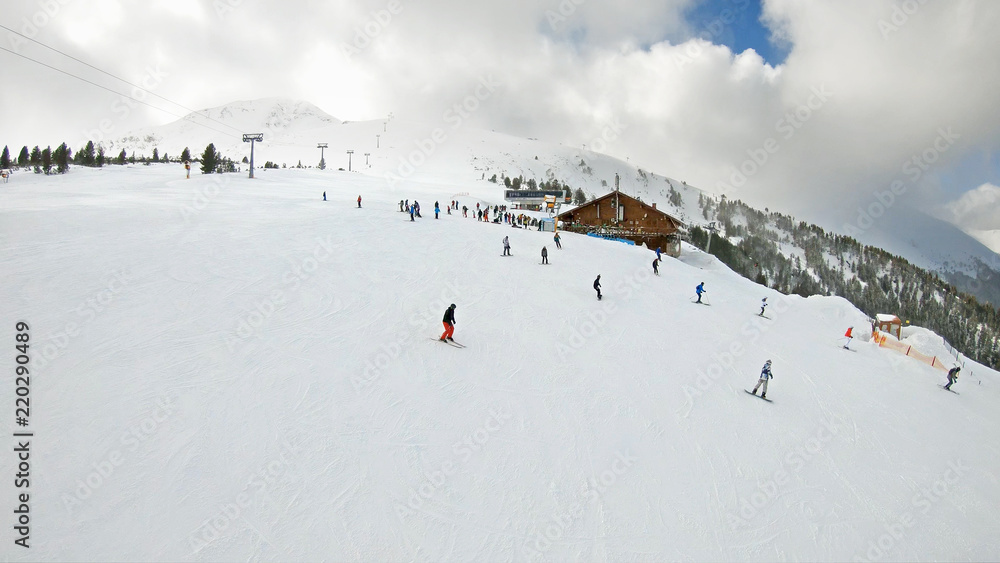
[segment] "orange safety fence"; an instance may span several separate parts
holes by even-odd
[[[929,356],[920,352],[908,344],[903,343],[886,333],[876,330],[873,336],[873,340],[881,347],[891,349],[931,366],[946,372],[948,371],[943,362],[935,356]]]

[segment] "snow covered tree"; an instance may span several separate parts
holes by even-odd
[[[213,143],[210,143],[206,148],[201,157],[201,169],[203,174],[209,174],[215,171],[219,161],[219,156]]]
[[[577,205],[582,205],[586,203],[587,199],[586,195],[582,189],[583,188],[578,188],[574,193],[574,203]]]
[[[29,152],[27,147],[23,146],[18,156],[17,162],[19,167],[26,167],[29,163]]]
[[[318,168],[322,170],[324,170],[326,169],[326,165],[325,158],[321,157],[321,160],[319,161]]]
[[[5,169],[10,168],[11,164],[9,149],[6,145],[3,150],[0,154],[0,168]]]

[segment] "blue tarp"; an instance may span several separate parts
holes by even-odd
[[[600,234],[592,233],[587,233],[587,235],[593,237],[597,238],[601,238],[607,240],[619,242],[634,246],[635,246],[635,242],[627,239],[617,238],[612,237],[608,236],[601,236]]]

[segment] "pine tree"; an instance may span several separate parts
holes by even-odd
[[[42,153],[38,146],[36,146],[32,149],[29,161],[34,170],[35,173],[41,173]]]
[[[152,153],[152,161],[155,162],[159,162],[160,157],[159,156],[158,150],[155,146]]]
[[[41,152],[41,167],[45,174],[49,174],[51,172],[52,164],[52,152],[51,147],[48,147]]]
[[[587,199],[586,195],[582,189],[583,188],[578,188],[574,193],[574,203],[578,205],[582,205],[586,203]]]
[[[11,164],[9,150],[7,146],[5,146],[0,157],[0,168],[5,169],[10,168]]]
[[[18,156],[17,162],[19,167],[26,167],[29,163],[29,152],[27,147],[23,146]]]
[[[93,141],[88,141],[85,147],[82,152],[81,160],[81,164],[87,166],[94,166],[95,162],[95,147]]]
[[[95,158],[95,164],[99,167],[103,167],[106,161],[106,158],[103,146],[99,146],[97,150],[97,154]]]
[[[319,161],[318,168],[321,170],[325,170],[326,166],[325,158],[321,157],[321,160]]]
[[[62,143],[53,153],[53,159],[57,169],[57,173],[61,174],[66,172],[70,168],[68,163],[70,151],[66,143]]]
[[[182,152],[180,158],[181,162],[190,162],[191,160],[191,156],[188,147],[185,147]]]
[[[116,163],[120,165],[124,165],[126,163],[127,159],[127,154],[125,149],[122,149],[117,158]]]
[[[217,166],[219,162],[219,156],[212,142],[206,148],[201,158],[201,169],[203,174],[209,174],[215,172]]]

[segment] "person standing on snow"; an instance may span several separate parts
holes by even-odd
[[[510,256],[510,248],[509,239],[506,235],[503,240],[503,244],[504,250],[503,255],[506,256]]]
[[[657,261],[661,261],[661,248],[659,247],[657,247],[656,252]]]
[[[456,308],[456,304],[451,304],[446,310],[443,318],[444,332],[439,339],[442,341],[454,341],[452,337],[453,335],[455,322],[454,312]]]
[[[438,219],[439,217],[439,211],[440,211],[438,202],[436,200],[434,210],[435,215],[435,219]]]
[[[327,201],[327,198],[325,190],[323,193],[323,201]]]
[[[554,236],[554,240],[557,247],[557,249],[561,249],[561,246],[560,237],[557,231]]]
[[[658,270],[658,265],[659,259],[655,259],[652,263],[653,270],[655,275],[659,275]]]
[[[842,346],[846,349],[849,349],[849,344],[853,337],[852,335],[853,327],[849,327],[845,333],[845,335],[844,335],[847,339],[844,346]]]
[[[948,379],[948,383],[944,387],[944,389],[949,390],[952,385],[957,381],[958,375],[960,371],[960,366],[956,365],[950,370],[947,375]]]
[[[696,288],[697,299],[696,303],[702,303],[701,299],[703,293],[707,293],[707,290],[704,289],[704,282],[701,282]]]
[[[543,264],[548,264],[548,262],[547,255],[548,257],[547,249],[544,245],[541,251],[542,263]]]
[[[752,394],[756,395],[758,389],[763,385],[763,389],[761,394],[761,398],[766,398],[766,396],[768,381],[773,378],[771,370],[771,361],[770,359],[766,361],[763,367],[757,384],[754,388]]]
[[[762,300],[761,309],[759,316],[764,316],[764,312],[767,305],[767,299],[765,296]]]
[[[409,208],[409,213],[411,218],[411,222],[415,220],[414,218],[415,212],[415,207],[412,205],[410,205]]]
[[[362,207],[361,202],[362,204],[362,199],[361,195],[359,195],[357,201],[358,204],[358,208],[360,208]]]
[[[598,300],[602,299],[600,279],[602,275],[598,275],[594,282],[593,286],[597,293]]]

